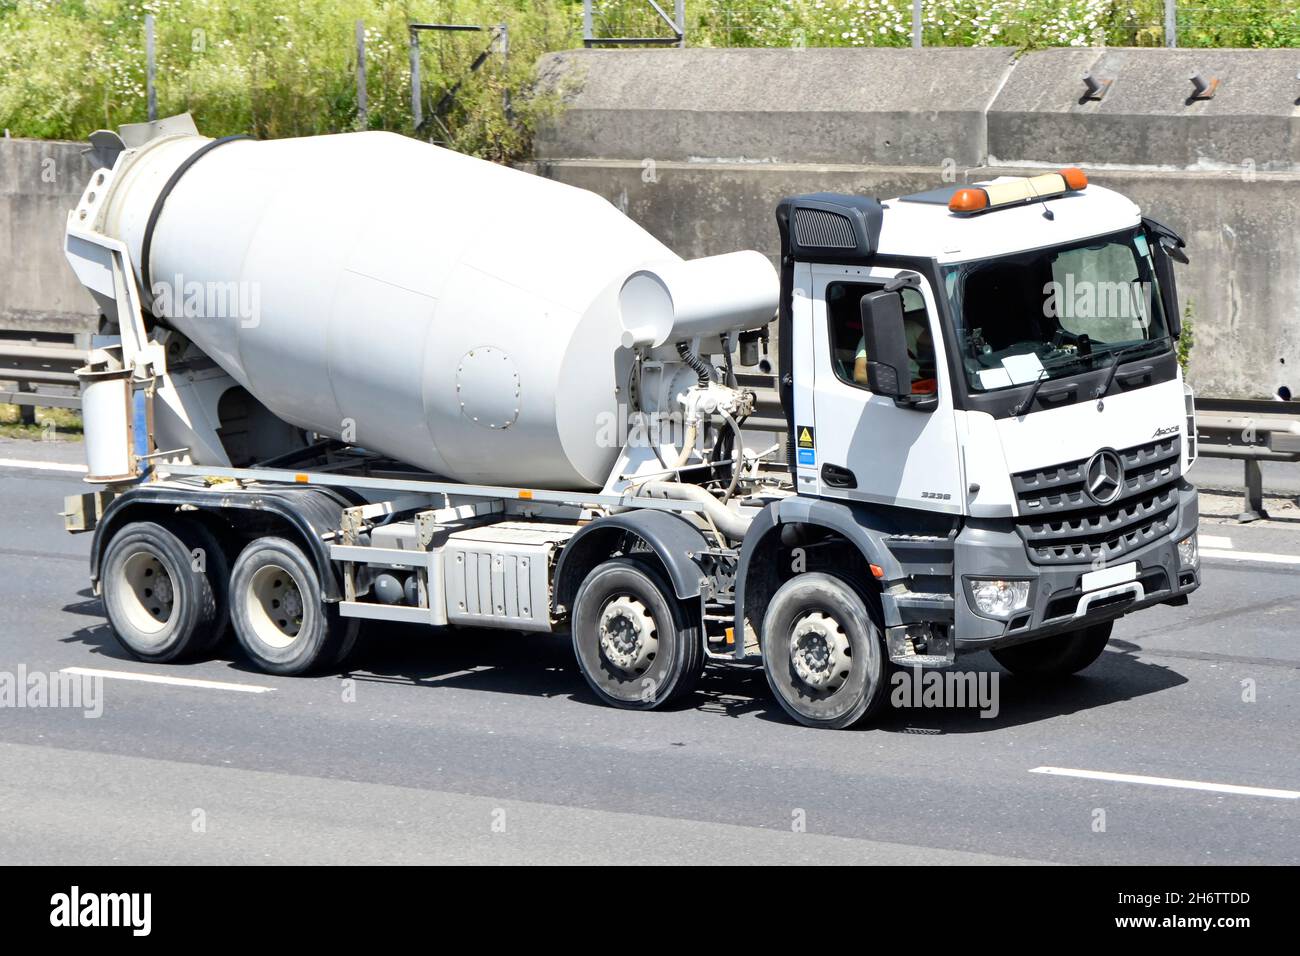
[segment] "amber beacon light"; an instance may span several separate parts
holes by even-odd
[[[1066,185],[1069,190],[1081,190],[1087,187],[1088,183],[1088,179],[1086,173],[1082,170],[1076,167],[1068,167],[1061,170],[1060,174]]]
[[[955,192],[949,202],[949,209],[954,212],[963,213],[977,212],[988,207],[989,202],[987,193],[983,189],[976,187],[967,187]]]
[[[1083,190],[1088,184],[1087,175],[1078,167],[1067,167],[1057,172],[1047,173],[1032,177],[1005,177],[978,185],[960,188],[954,191],[948,203],[951,213],[968,214],[1061,196],[1067,192]]]

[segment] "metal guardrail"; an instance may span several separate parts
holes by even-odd
[[[1244,522],[1269,517],[1263,503],[1263,485],[1261,465],[1262,461],[1300,462],[1300,401],[1221,399],[1196,397],[1197,437],[1199,454],[1205,457],[1243,460],[1245,508],[1237,518]]]
[[[1300,401],[1222,399],[1197,396],[1196,402],[1198,454],[1203,457],[1243,460],[1245,508],[1239,516],[1244,522],[1268,516],[1263,504],[1262,461],[1300,462]],[[84,364],[88,342],[87,334],[32,333],[17,331],[0,331],[0,382],[13,382],[13,388],[0,386],[0,403],[22,405],[25,420],[30,420],[30,411],[39,406],[80,409],[75,370]],[[784,434],[787,427],[772,375],[741,373],[737,381],[757,394],[756,410],[744,424],[745,430]]]
[[[65,333],[10,331],[0,331],[0,384],[0,404],[15,404],[22,408],[24,422],[33,424],[35,407],[58,407],[79,409],[81,404],[75,370],[85,364],[89,337],[83,333]]]

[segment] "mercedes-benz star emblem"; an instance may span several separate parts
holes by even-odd
[[[1109,504],[1118,497],[1123,487],[1124,479],[1124,468],[1122,460],[1116,452],[1107,449],[1097,452],[1085,465],[1085,488],[1090,498],[1098,504]]]

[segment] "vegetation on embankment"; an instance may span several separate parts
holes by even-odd
[[[265,138],[345,131],[358,128],[355,23],[366,24],[367,127],[412,133],[408,22],[508,25],[509,56],[492,53],[471,77],[469,67],[490,43],[483,33],[423,33],[421,63],[427,114],[446,91],[459,84],[454,104],[426,134],[461,151],[505,162],[526,157],[537,123],[557,106],[555,95],[534,96],[534,65],[540,54],[582,44],[582,0],[16,0],[0,0],[0,126],[16,136],[83,140],[90,131],[147,118],[144,16],[152,12],[156,22],[158,116],[189,110],[206,135],[248,133]],[[1093,45],[1163,45],[1163,0],[925,0],[923,22],[926,45],[1001,45],[1023,48]],[[687,0],[687,36],[691,46],[905,46],[911,43],[911,0]],[[1179,43],[1183,46],[1300,47],[1300,6],[1292,0],[1179,0]],[[596,29],[604,35],[665,36],[667,28],[645,0],[597,0]]]

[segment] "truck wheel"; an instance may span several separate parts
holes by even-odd
[[[864,719],[886,699],[886,661],[880,627],[857,592],[845,582],[827,573],[803,573],[786,582],[774,595],[764,617],[761,644],[764,668],[768,682],[781,707],[795,720],[809,727],[844,729]]]
[[[350,622],[343,620],[335,608],[324,605],[321,586],[314,567],[296,544],[280,537],[263,537],[248,544],[236,560],[231,577],[231,616],[238,642],[260,670],[271,674],[298,675],[334,665],[344,647]]]
[[[1068,676],[1084,669],[1097,660],[1108,643],[1114,622],[1108,621],[1067,633],[1001,649],[995,649],[990,652],[996,661],[1015,676],[1043,680]]]
[[[223,627],[223,619],[210,575],[193,571],[191,545],[169,529],[155,522],[140,521],[126,524],[111,539],[104,554],[102,578],[104,603],[113,634],[124,649],[140,660],[165,664],[194,657],[211,646]]]
[[[189,551],[190,557],[190,569],[194,568],[199,551],[202,556],[202,573],[206,577],[216,605],[216,614],[202,646],[196,646],[195,653],[210,653],[217,648],[228,633],[230,620],[229,593],[231,570],[230,563],[222,544],[209,528],[198,521],[178,519],[168,525]]]
[[[581,584],[574,601],[572,636],[577,663],[589,686],[604,703],[626,709],[650,710],[690,695],[697,684],[705,664],[700,624],[652,565],[623,556],[598,565]]]
[[[332,665],[336,669],[343,669],[350,663],[359,640],[361,622],[361,618],[345,618],[339,615],[336,623],[342,633]]]

